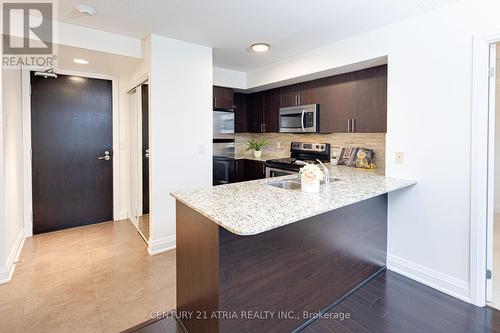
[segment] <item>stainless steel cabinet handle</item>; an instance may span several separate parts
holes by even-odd
[[[298,97],[298,105],[301,105],[301,94],[299,94]]]
[[[347,123],[348,127],[347,125],[347,131],[348,133],[352,131],[350,129],[350,125],[351,123],[350,118],[347,119]]]
[[[98,157],[98,160],[103,160],[107,161],[111,159],[110,154],[110,152],[109,151],[105,151],[104,154],[104,156],[102,156]]]
[[[150,157],[149,150],[150,149],[146,149],[145,156],[145,158],[149,158]]]
[[[351,131],[353,132],[357,131],[355,129],[355,120],[353,117],[351,120],[352,125],[351,123]]]

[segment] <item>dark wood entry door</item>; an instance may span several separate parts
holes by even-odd
[[[31,79],[32,172],[33,204],[33,230],[35,234],[106,221],[113,219],[113,181],[112,136],[112,82],[108,80],[95,79],[63,75],[53,78],[36,77],[32,72]],[[107,150],[110,158],[103,158]]]
[[[148,100],[149,93],[147,84],[143,84],[141,89],[142,113],[142,180],[143,210],[143,214],[149,214],[149,98]]]

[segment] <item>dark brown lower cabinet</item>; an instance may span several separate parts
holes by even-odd
[[[241,159],[237,160],[235,160],[234,177],[234,182],[240,182],[245,181],[245,160]]]
[[[265,163],[260,161],[250,160],[244,160],[244,169],[245,181],[261,179],[265,178]]]

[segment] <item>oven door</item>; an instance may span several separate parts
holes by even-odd
[[[287,133],[316,133],[319,127],[318,124],[318,109],[317,104],[310,104],[312,105],[298,106],[288,107],[280,109],[280,116],[279,120],[280,126],[280,132]]]
[[[269,167],[266,166],[266,178],[281,177],[279,176],[294,175],[299,173],[297,171],[281,169],[277,168]]]

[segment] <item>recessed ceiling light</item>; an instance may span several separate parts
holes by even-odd
[[[80,13],[88,16],[92,16],[96,14],[96,10],[92,7],[87,5],[79,4],[77,5],[75,5],[75,9]]]
[[[77,58],[73,59],[73,62],[79,64],[89,64],[89,61],[88,61],[84,59]]]
[[[264,53],[269,51],[270,49],[270,45],[266,43],[253,43],[249,48],[250,51],[256,53]]]

